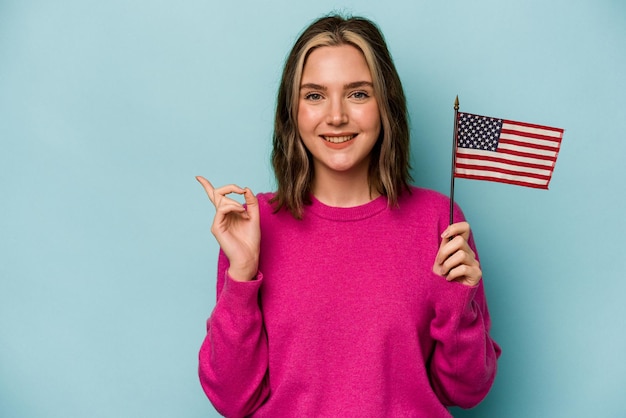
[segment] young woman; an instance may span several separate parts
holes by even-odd
[[[217,280],[217,301],[207,325],[207,335],[198,356],[201,385],[217,410],[227,417],[450,417],[446,406],[472,407],[483,399],[492,385],[500,349],[489,336],[490,322],[481,279],[482,275],[469,227],[458,207],[454,216],[458,222],[448,226],[449,202],[444,195],[409,185],[409,131],[404,91],[382,35],[376,26],[366,19],[331,16],[314,21],[299,37],[286,62],[278,94],[272,157],[278,191],[256,195],[249,189],[233,185],[215,188],[207,179],[197,177],[217,210],[211,230],[221,247]],[[228,196],[232,193],[245,196],[245,206]]]

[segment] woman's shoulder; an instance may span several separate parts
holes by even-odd
[[[270,204],[271,199],[272,199],[276,196],[276,192],[258,192],[256,196],[259,201],[259,202],[263,202],[269,204]]]
[[[273,199],[277,194],[274,192],[261,192],[256,194],[257,199],[259,204],[259,208],[261,212],[273,212],[275,207]]]
[[[287,209],[283,207],[279,209],[279,205],[277,200],[275,200],[277,193],[275,192],[261,192],[256,195],[259,205],[259,209],[261,216],[261,221],[265,220],[267,222],[273,222],[281,220],[285,218],[292,218],[291,213]]]
[[[302,223],[298,220],[284,207],[280,208],[278,206],[278,202],[274,200],[277,194],[276,192],[263,192],[256,195],[258,201],[261,227],[264,234],[268,236],[279,231],[283,233],[288,229]]]
[[[426,216],[438,219],[442,222],[449,222],[450,214],[450,198],[444,194],[435,190],[428,189],[414,186],[411,186],[410,193],[404,193],[399,201],[399,207],[404,209],[418,216]],[[457,222],[465,220],[465,216],[459,205],[455,202],[453,207],[454,215],[454,221]]]
[[[399,201],[399,205],[413,205],[424,206],[445,207],[449,207],[449,197],[438,191],[416,186],[410,186],[409,190],[401,195]]]

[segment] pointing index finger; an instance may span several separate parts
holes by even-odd
[[[208,180],[201,176],[196,176],[196,180],[202,185],[206,193],[213,204],[215,204],[215,200],[214,196],[215,194],[215,190],[213,186]]]

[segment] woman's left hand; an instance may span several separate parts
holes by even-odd
[[[474,252],[470,247],[468,243],[470,232],[470,225],[466,222],[460,222],[451,225],[441,234],[442,240],[433,267],[433,272],[438,275],[445,277],[447,281],[455,281],[468,286],[474,286],[478,284],[482,277],[482,272],[478,261]]]

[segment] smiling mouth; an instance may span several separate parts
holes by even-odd
[[[320,136],[326,141],[335,144],[340,144],[351,140],[357,136],[355,135],[348,135],[344,136]]]

